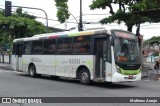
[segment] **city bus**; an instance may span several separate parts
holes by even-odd
[[[114,29],[110,30],[104,29],[94,29],[96,30],[91,30],[76,32],[68,32],[50,33],[35,35],[32,37],[15,39],[13,42],[12,59],[11,57],[12,63],[12,68],[17,71],[24,72],[28,73],[30,77],[36,77],[39,75],[46,75],[58,77],[64,77],[68,78],[79,79],[80,83],[86,85],[92,81],[113,82],[137,81],[141,80],[141,54],[139,48],[138,40],[135,34],[127,31]]]

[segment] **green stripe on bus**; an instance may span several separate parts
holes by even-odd
[[[121,74],[126,75],[136,75],[140,73],[140,69],[136,70],[125,70],[121,69]]]
[[[77,36],[81,35],[78,33],[74,33],[72,34],[68,34],[68,37]]]
[[[86,60],[86,63],[91,70],[92,68],[93,61],[92,60],[88,60],[87,62]]]

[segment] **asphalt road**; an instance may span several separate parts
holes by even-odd
[[[74,80],[61,78],[55,79],[48,76],[44,76],[37,78],[32,78],[25,74],[19,73],[13,71],[0,69],[0,97],[160,97],[160,81],[156,81],[148,79],[143,80],[138,82],[133,82],[115,83],[111,85],[108,85],[104,83],[93,83],[89,86],[81,85],[78,80]],[[81,106],[81,104],[77,104],[71,103],[73,104],[57,104],[55,105],[61,106],[63,105],[72,106],[76,105]],[[82,104],[89,106],[87,105],[99,106],[103,105],[104,106],[108,106],[105,104],[96,104],[93,103],[89,104]],[[20,106],[20,105],[17,104],[11,104],[13,105],[5,104],[0,104],[0,106]],[[124,104],[110,104],[110,105],[115,106],[124,106]],[[142,106],[147,105],[152,106],[152,104],[138,104],[136,105]],[[42,106],[52,106],[54,105],[52,104],[46,104]],[[21,105],[22,106],[29,106],[34,104],[24,104],[25,105]],[[41,104],[35,104],[33,105],[36,106],[41,106],[43,105]],[[125,105],[129,106],[133,104],[125,104]],[[160,104],[154,104],[154,106],[157,105],[157,106]]]

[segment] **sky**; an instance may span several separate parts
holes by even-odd
[[[57,11],[54,0],[9,0],[7,1],[11,1],[13,6],[21,6],[38,8],[42,9],[47,12],[48,18],[53,20],[48,20],[48,26],[53,27],[65,29],[69,29],[77,26],[77,21],[79,21],[79,18],[80,0],[68,0],[69,11],[71,15],[70,16],[70,17],[65,24],[62,24],[57,21],[56,13]],[[127,28],[124,23],[123,23],[119,25],[115,23],[111,24],[103,25],[97,23],[97,22],[106,17],[110,15],[109,12],[109,8],[104,9],[106,10],[98,9],[94,10],[90,10],[89,6],[92,2],[94,0],[82,0],[82,14],[83,14],[82,18],[84,22],[90,22],[93,24],[83,24],[84,28],[85,29],[94,28],[98,27],[99,29],[101,27],[119,29],[127,30]],[[160,23],[153,23],[155,24],[147,23],[143,23],[145,24],[141,24],[141,28],[140,31],[141,35],[144,35],[144,39],[148,39],[154,36],[160,36]],[[45,13],[39,10],[27,9],[23,9],[23,11],[25,11],[29,14],[35,15],[36,16],[46,18]],[[5,2],[5,0],[0,0],[0,8],[4,8]],[[38,18],[37,21],[43,22],[45,26],[46,24],[46,20],[44,19]],[[132,33],[136,33],[136,28],[134,25]],[[115,11],[118,7],[118,5],[116,5],[115,4],[114,9]],[[16,7],[12,7],[12,11],[15,11]],[[77,30],[76,28],[75,30]]]

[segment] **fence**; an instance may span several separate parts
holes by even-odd
[[[0,54],[0,63],[6,63],[10,64],[11,62],[11,55],[8,55]]]

